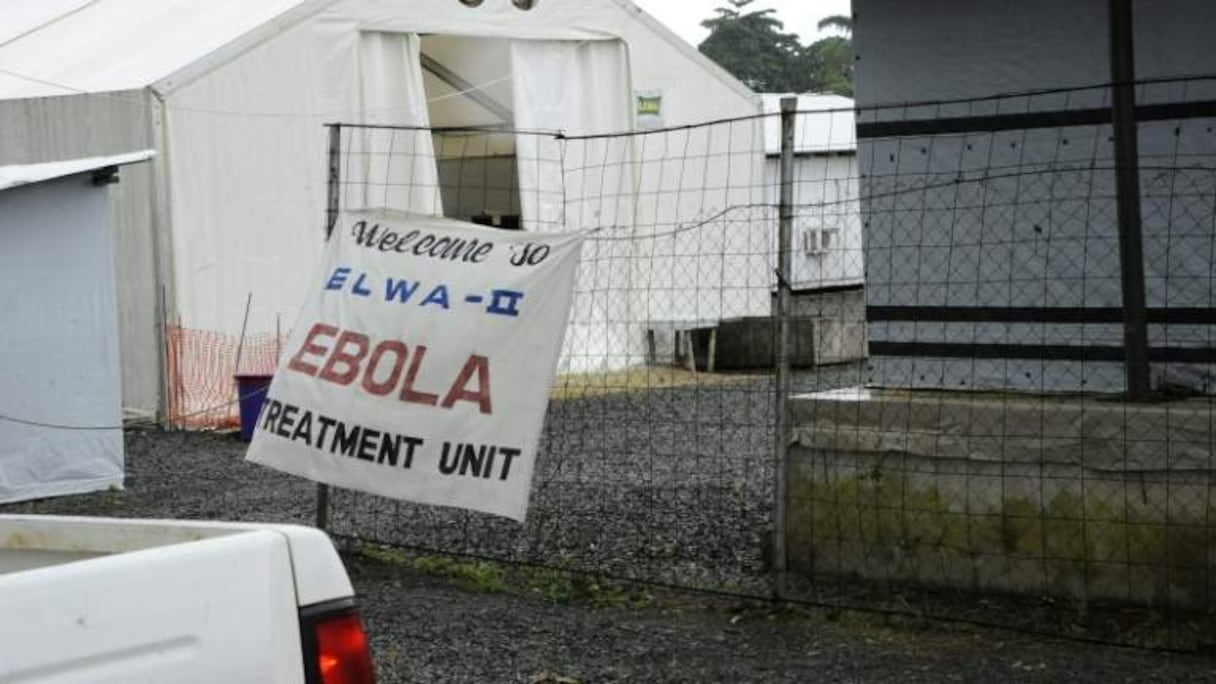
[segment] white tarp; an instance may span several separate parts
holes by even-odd
[[[631,129],[631,86],[626,50],[621,41],[514,41],[511,46],[515,121],[519,130],[560,131],[569,136],[626,131]],[[627,147],[604,139],[562,145],[549,136],[520,135],[516,140],[523,216],[526,228],[545,231],[562,230],[561,226],[590,228],[614,225],[619,219],[630,217],[630,207],[617,206],[630,198],[622,169]],[[563,179],[563,173],[578,173],[578,178]]]
[[[271,386],[247,456],[248,460],[322,482],[398,499],[478,510],[522,520],[525,514],[540,431],[571,300],[571,287],[584,234],[536,235],[483,228],[446,219],[411,217],[392,212],[350,212],[342,214],[309,289],[310,293]]]
[[[567,135],[628,131],[632,124],[632,89],[625,45],[618,41],[514,41],[511,46],[514,104],[517,129],[561,132]],[[587,229],[608,229],[634,223],[635,200],[632,167],[632,140],[624,136],[557,140],[551,136],[522,133],[516,139],[522,213],[525,229],[545,232]],[[631,329],[636,319],[630,309],[631,269],[619,267],[631,247],[630,243],[589,241],[575,289],[575,312],[563,352],[564,370],[591,370],[628,365],[630,347],[640,345],[642,333]]]
[[[77,174],[0,191],[0,311],[4,311],[4,324],[0,331],[0,485],[0,503],[121,487],[123,480],[123,442],[115,277],[105,187],[93,186],[88,174]],[[19,176],[27,178],[52,172],[26,168]]]
[[[420,41],[418,35],[405,33],[362,32],[360,36],[361,84],[364,112],[362,123],[418,128],[363,129],[358,132],[363,138],[363,149],[384,152],[361,156],[363,178],[347,178],[347,184],[359,184],[364,193],[362,207],[379,207],[427,215],[443,215],[432,134],[424,128],[429,126],[427,99],[420,62]],[[344,198],[348,208],[357,208],[356,199],[348,193]]]

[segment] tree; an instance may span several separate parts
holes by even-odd
[[[717,16],[703,21],[702,25],[710,30],[710,34],[699,46],[700,50],[751,88],[759,92],[804,91],[811,85],[809,77],[800,67],[799,61],[802,51],[797,35],[785,33],[783,23],[774,17],[775,10],[743,11],[754,0],[729,0],[730,7],[720,7],[715,10]]]
[[[728,0],[730,6],[716,8],[716,16],[701,22],[711,33],[699,46],[700,50],[751,88],[759,92],[829,92],[852,96],[852,67],[851,18],[840,15],[829,16],[819,22],[819,29],[834,28],[844,34],[825,38],[804,47],[796,34],[784,32],[784,25],[775,15],[775,10],[746,11],[753,0]]]
[[[850,17],[843,15],[831,15],[820,20],[816,26],[821,32],[829,27],[838,29],[847,34],[851,34],[852,28],[852,22]]]
[[[852,23],[850,18],[842,15],[833,15],[823,19],[817,24],[820,30],[832,27],[840,30],[844,35],[824,38],[804,48],[802,57],[805,68],[813,73],[813,89],[818,92],[828,92],[853,97],[853,56],[851,40]]]

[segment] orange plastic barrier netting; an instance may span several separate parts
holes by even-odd
[[[239,425],[239,410],[236,374],[273,374],[287,335],[279,337],[272,333],[247,334],[242,344],[237,336],[170,325],[166,330],[169,421],[173,426],[195,428],[234,427]],[[238,347],[240,355],[238,368]]]

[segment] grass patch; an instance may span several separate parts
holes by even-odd
[[[606,372],[561,374],[555,380],[550,392],[550,398],[556,400],[584,398],[631,391],[674,388],[693,386],[718,386],[746,381],[760,376],[735,373],[719,373],[695,372],[672,366],[640,366],[632,368]]]
[[[488,593],[507,593],[510,589],[504,568],[496,564],[479,561],[473,562],[442,556],[423,556],[413,555],[403,550],[367,545],[362,545],[357,553],[367,558],[383,563],[398,565],[403,565],[420,574],[451,580],[465,590]]]
[[[357,554],[372,561],[405,567],[420,574],[449,580],[464,590],[488,593],[503,593],[538,596],[551,603],[567,603],[580,602],[598,608],[633,607],[638,608],[651,606],[655,598],[650,592],[627,583],[613,582],[560,568],[515,566],[507,564],[434,555],[413,554],[406,550],[363,544],[357,550]]]

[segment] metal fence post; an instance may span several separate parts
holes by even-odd
[[[326,240],[331,237],[336,223],[340,205],[340,190],[341,124],[328,124],[329,134],[327,188],[327,200],[325,230]],[[329,486],[320,482],[317,486],[316,507],[316,527],[323,530],[327,528],[329,520]]]
[[[327,203],[325,228],[326,232],[326,240],[330,237],[335,226],[340,206],[340,185],[341,181],[340,170],[341,148],[341,124],[329,124],[329,128],[327,187]]]
[[[787,494],[786,470],[790,431],[788,405],[791,381],[790,372],[790,288],[792,228],[793,220],[793,170],[795,119],[797,108],[797,97],[781,98],[781,143],[777,283],[776,312],[778,333],[775,348],[775,388],[774,511],[773,568],[773,593],[776,598],[784,598],[787,566],[786,498]]]
[[[1144,401],[1150,390],[1145,284],[1142,241],[1138,146],[1133,39],[1133,22],[1131,0],[1110,0],[1110,62],[1113,85],[1112,106],[1116,168],[1117,208],[1123,308],[1126,386],[1128,397],[1134,401]]]

